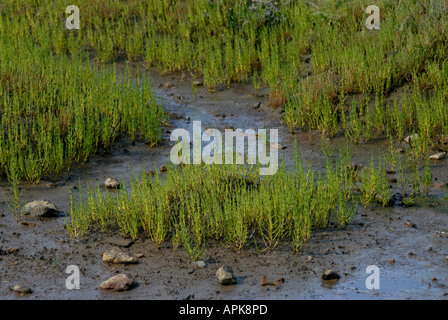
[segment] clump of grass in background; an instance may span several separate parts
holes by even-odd
[[[22,179],[38,182],[42,176],[68,169],[73,162],[83,162],[100,149],[110,147],[119,134],[126,134],[133,140],[141,138],[153,145],[161,140],[161,124],[164,119],[163,108],[158,105],[149,88],[149,79],[144,78],[141,82],[134,85],[128,69],[122,82],[117,83],[117,76],[115,72],[97,71],[79,60],[68,61],[66,57],[47,56],[42,49],[24,40],[21,44],[30,46],[17,51],[11,43],[16,43],[12,33],[1,38],[0,60],[5,62],[0,65],[0,97],[2,101],[0,131],[0,175],[7,175],[9,179]],[[12,158],[15,162],[14,171],[10,170]]]
[[[343,130],[355,144],[386,133],[401,139],[407,134],[417,132],[422,138],[413,147],[423,160],[427,153],[447,131],[448,115],[447,44],[447,5],[441,2],[403,2],[397,6],[386,0],[376,3],[381,13],[380,30],[366,30],[365,25],[367,1],[361,0],[342,2],[317,2],[316,6],[303,1],[273,1],[199,0],[190,2],[166,0],[120,2],[112,0],[80,0],[77,4],[82,10],[82,30],[67,30],[64,26],[66,1],[42,2],[5,0],[0,13],[1,60],[5,62],[0,69],[1,99],[6,106],[2,113],[2,132],[14,132],[0,137],[3,146],[18,140],[16,153],[31,164],[24,178],[34,180],[49,172],[58,172],[72,160],[83,161],[101,145],[109,146],[117,132],[130,134],[133,139],[138,127],[152,144],[157,142],[161,113],[146,90],[141,94],[134,88],[112,85],[112,76],[99,75],[86,65],[95,61],[101,66],[123,58],[133,61],[142,61],[163,71],[187,71],[204,77],[204,84],[212,90],[218,85],[251,80],[255,88],[268,85],[271,105],[284,108],[284,121],[291,129],[298,128],[321,131],[330,138]],[[32,115],[35,123],[49,123],[49,131],[35,139],[46,143],[29,142],[26,138],[30,131],[39,132],[39,128],[22,127]],[[0,153],[0,170],[4,171],[11,147]],[[411,89],[392,101],[388,98],[393,91],[405,86]],[[310,68],[307,74],[303,74],[304,56],[308,56]],[[147,79],[141,78],[141,84],[147,88]],[[43,108],[42,103],[52,105]]]

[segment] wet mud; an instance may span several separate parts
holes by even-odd
[[[281,120],[281,109],[268,106],[268,89],[254,90],[251,84],[232,84],[227,88],[217,88],[214,93],[199,85],[195,96],[192,90],[192,81],[198,80],[187,74],[172,73],[161,75],[156,70],[150,69],[152,86],[160,102],[171,116],[169,122],[163,129],[164,140],[160,146],[152,147],[140,141],[133,144],[126,137],[119,138],[111,150],[98,154],[82,165],[74,165],[69,172],[45,178],[37,184],[24,183],[20,184],[24,203],[40,199],[52,201],[63,213],[60,217],[34,219],[23,216],[18,223],[5,202],[11,188],[6,180],[0,181],[0,299],[259,299],[448,299],[448,203],[442,200],[444,190],[430,188],[430,197],[418,201],[414,207],[395,206],[387,208],[372,205],[366,209],[361,207],[352,222],[344,228],[316,230],[297,255],[289,242],[280,243],[272,250],[258,251],[252,238],[241,251],[225,248],[219,242],[208,241],[206,254],[201,258],[205,263],[205,267],[196,266],[182,248],[174,249],[169,241],[158,249],[149,239],[139,238],[123,250],[132,255],[140,254],[139,263],[134,265],[114,265],[103,263],[102,255],[120,239],[120,235],[92,232],[88,237],[72,242],[65,228],[65,216],[70,214],[70,191],[76,192],[79,184],[102,185],[107,178],[128,180],[130,170],[156,169],[169,163],[169,154],[174,143],[168,140],[174,128],[184,128],[190,131],[193,121],[201,121],[203,130],[208,127],[223,131],[227,128],[256,129],[279,129],[279,143],[287,147],[279,152],[286,162],[293,160],[295,142],[304,161],[318,171],[324,170],[325,162],[320,132],[290,132]],[[139,285],[127,292],[106,292],[98,288],[100,283],[121,272],[129,274]],[[388,140],[375,140],[368,143],[352,146],[353,161],[365,165],[378,150],[387,150]],[[238,284],[223,287],[217,282],[216,271],[223,265],[232,266]],[[66,267],[74,265],[80,268],[80,290],[66,289]],[[433,175],[440,181],[448,181],[448,160],[432,162]],[[379,271],[380,289],[369,289],[365,284],[371,274],[365,270],[372,265],[377,266]],[[11,290],[17,284],[30,287],[34,292],[29,295],[20,295]],[[345,137],[337,136],[328,143],[336,150],[345,146]],[[322,274],[327,270],[335,270],[341,277],[337,280],[322,280]],[[279,286],[261,286],[264,275],[268,280],[285,279]]]

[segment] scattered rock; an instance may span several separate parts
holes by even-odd
[[[398,148],[394,151],[397,153],[404,153],[405,151],[406,150],[402,148]]]
[[[20,285],[15,285],[13,289],[13,291],[17,293],[22,295],[31,294],[33,292],[32,289],[26,286]]]
[[[254,109],[258,109],[261,105],[261,102],[257,102],[256,104],[250,106]]]
[[[167,170],[167,166],[163,165],[162,166],[161,165],[159,169],[160,171],[161,172],[166,172]]]
[[[192,84],[197,87],[201,86],[204,84],[200,81],[198,80],[194,80]]]
[[[396,173],[396,170],[394,169],[386,169],[386,173],[388,174],[392,174]]]
[[[144,254],[140,253],[139,253],[134,256],[137,258],[143,258],[144,256]]]
[[[322,279],[325,280],[335,280],[340,279],[340,275],[335,271],[331,270],[327,270],[322,276]]]
[[[32,217],[57,217],[61,211],[57,209],[55,205],[52,203],[48,201],[44,200],[38,200],[26,204],[24,208],[24,214],[29,216]]]
[[[104,253],[103,256],[103,262],[120,264],[134,264],[138,263],[138,259],[134,257],[129,255],[118,248],[112,248]]]
[[[398,181],[396,177],[388,177],[387,180],[392,183],[396,183]]]
[[[120,183],[116,180],[111,178],[107,178],[104,184],[106,188],[113,189],[118,189],[120,187]]]
[[[310,261],[314,258],[312,256],[308,256],[307,259],[307,261]]]
[[[12,253],[16,252],[20,250],[19,248],[10,248],[9,250],[8,248],[8,253]]]
[[[446,152],[440,152],[435,154],[434,154],[430,156],[429,157],[430,160],[440,160],[444,158],[446,154]]]
[[[194,261],[193,264],[199,268],[204,268],[206,267],[206,263],[204,261],[200,260],[198,261]]]
[[[416,228],[416,224],[408,220],[406,223],[407,226],[412,228]]]
[[[229,266],[221,266],[217,271],[216,275],[218,279],[218,282],[223,285],[228,285],[235,284],[236,282],[236,277],[234,276],[233,269]]]
[[[394,264],[395,263],[395,259],[394,258],[390,258],[388,261],[389,263]]]
[[[185,119],[186,121],[190,121],[190,116],[186,116]]]
[[[438,181],[436,182],[435,182],[433,186],[435,187],[433,188],[440,189],[441,189],[445,187],[446,185],[444,182]]]
[[[133,287],[137,285],[137,283],[127,275],[125,274],[120,274],[115,276],[114,276],[103,282],[99,285],[99,288],[103,290],[114,291],[118,292],[125,291],[132,289]]]
[[[413,251],[409,251],[411,252],[408,252],[408,256],[415,256],[415,253]]]

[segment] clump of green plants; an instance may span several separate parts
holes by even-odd
[[[139,178],[134,172],[129,183],[113,193],[105,192],[101,187],[81,189],[77,197],[72,193],[71,213],[67,220],[67,229],[73,239],[88,234],[89,230],[97,227],[104,231],[118,230],[125,236],[135,237],[146,236],[158,245],[171,239],[175,247],[183,246],[194,260],[204,252],[206,239],[218,240],[228,247],[239,249],[243,248],[249,239],[254,239],[256,247],[261,251],[274,249],[279,241],[290,239],[295,250],[299,250],[310,236],[312,228],[342,227],[351,221],[357,210],[356,202],[350,203],[353,198],[349,177],[350,171],[328,165],[326,176],[317,175],[310,169],[305,170],[299,156],[293,168],[288,168],[283,164],[276,176],[260,177],[257,172],[258,165],[204,165],[170,166],[163,180],[158,175],[149,178],[144,170]],[[344,184],[348,188],[339,188]]]
[[[9,62],[0,64],[0,99],[2,103],[0,110],[0,175],[6,176],[11,180],[23,179],[36,182],[46,175],[67,170],[73,162],[83,162],[99,150],[109,148],[120,134],[127,134],[132,140],[141,139],[155,146],[161,139],[161,125],[165,118],[163,108],[158,104],[149,87],[149,79],[142,76],[142,80],[134,85],[129,69],[124,73],[122,81],[117,82],[117,75],[114,71],[96,70],[79,60],[69,60],[65,57],[47,56],[42,48],[29,44],[28,49],[16,50],[11,43],[16,43],[13,36],[10,34],[1,38],[0,60]]]
[[[215,87],[233,82],[252,81],[254,87],[269,86],[271,105],[284,108],[284,123],[293,130],[298,128],[321,131],[331,138],[341,131],[348,133],[353,143],[368,141],[374,136],[393,135],[402,140],[407,134],[418,133],[421,138],[414,147],[421,158],[446,133],[448,120],[447,35],[448,21],[442,18],[448,14],[448,5],[442,1],[420,2],[411,1],[395,6],[388,0],[380,0],[376,4],[381,10],[381,30],[368,30],[365,26],[367,2],[363,0],[339,1],[320,1],[316,4],[304,1],[212,0],[185,1],[175,0],[135,1],[122,2],[111,0],[80,0],[77,4],[81,9],[81,30],[66,30],[64,24],[66,1],[43,2],[5,0],[0,15],[0,33],[5,37],[1,47],[7,49],[1,61],[14,61],[16,50],[22,64],[32,66],[35,60],[23,58],[22,52],[32,50],[39,64],[52,62],[55,57],[70,57],[70,63],[79,59],[85,63],[110,64],[123,59],[157,67],[162,71],[188,71],[197,76],[203,76],[205,85],[213,92]],[[16,89],[18,70],[7,70],[2,77],[2,87],[11,93]],[[52,88],[57,84],[28,71],[26,76]],[[390,99],[396,89],[408,89]],[[304,73],[304,64],[309,64],[309,71]],[[67,82],[57,86],[69,86]]]
[[[272,176],[259,176],[260,165],[170,165],[165,176],[148,176],[145,170],[139,175],[132,171],[129,183],[112,193],[98,186],[94,188],[80,186],[78,195],[71,194],[71,213],[66,221],[66,227],[72,239],[88,235],[89,231],[98,228],[105,232],[114,231],[133,238],[147,237],[159,246],[170,240],[175,248],[182,246],[194,261],[205,253],[205,244],[208,239],[218,240],[226,247],[240,249],[251,243],[261,252],[274,249],[280,241],[289,241],[297,253],[309,238],[313,230],[321,228],[343,227],[351,221],[356,214],[360,203],[365,207],[378,202],[383,207],[393,205],[390,184],[386,177],[387,156],[372,158],[367,167],[353,166],[350,146],[348,140],[345,149],[339,151],[338,156],[327,156],[325,173],[317,173],[310,166],[306,169],[296,147],[294,162],[287,166],[283,160],[277,173]],[[415,170],[415,159],[397,159],[398,169],[412,186],[401,184],[403,194],[413,189],[413,185],[425,180],[429,181],[431,176],[429,163],[423,171]]]

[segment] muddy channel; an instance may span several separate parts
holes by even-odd
[[[298,255],[294,251],[290,243],[281,243],[272,251],[259,252],[250,240],[242,250],[227,249],[219,243],[209,241],[204,257],[205,267],[196,267],[182,247],[174,251],[169,241],[159,249],[150,240],[138,239],[123,250],[132,255],[143,255],[135,265],[110,265],[102,262],[102,254],[121,238],[115,234],[92,233],[87,237],[73,242],[66,231],[64,213],[56,218],[20,218],[33,224],[26,225],[16,222],[6,203],[10,187],[6,180],[0,183],[0,299],[90,299],[276,299],[448,299],[448,232],[448,205],[442,198],[445,192],[431,187],[429,198],[419,201],[412,207],[394,206],[384,209],[379,206],[360,207],[353,221],[343,229],[315,230]],[[151,83],[159,101],[171,115],[169,124],[163,128],[164,140],[160,146],[152,147],[142,142],[132,144],[125,138],[120,138],[109,152],[92,157],[86,164],[73,166],[69,172],[42,180],[37,184],[21,183],[24,203],[44,198],[54,203],[68,216],[70,209],[70,191],[80,183],[101,184],[109,177],[127,180],[130,169],[155,168],[168,164],[170,151],[174,143],[169,141],[171,131],[175,128],[191,129],[192,121],[201,121],[203,130],[208,127],[223,131],[227,128],[279,129],[279,143],[287,147],[279,152],[288,161],[293,158],[295,142],[304,161],[318,171],[325,168],[325,159],[321,144],[321,135],[317,132],[290,132],[281,120],[281,109],[268,106],[268,89],[255,90],[251,84],[234,84],[211,93],[201,85],[193,95],[191,83],[195,80],[190,74],[172,73],[161,75],[151,69]],[[97,288],[101,282],[121,272],[128,273],[139,284],[129,292],[106,292]],[[372,154],[388,148],[388,142],[382,140],[351,146],[355,163],[367,164]],[[217,283],[216,270],[223,265],[232,266],[238,284],[227,286]],[[71,291],[66,288],[66,268],[70,265],[78,266],[80,271],[80,289]],[[448,159],[431,163],[434,177],[441,181],[448,181]],[[378,266],[380,289],[369,289],[366,285],[368,266]],[[16,294],[11,289],[18,284],[30,287],[34,293],[27,295]],[[322,274],[329,269],[336,271],[340,276],[340,280],[322,280]],[[285,279],[279,286],[260,286],[264,275],[270,280]],[[333,148],[344,147],[345,137],[335,137],[330,141]],[[409,227],[408,220],[415,226]]]

